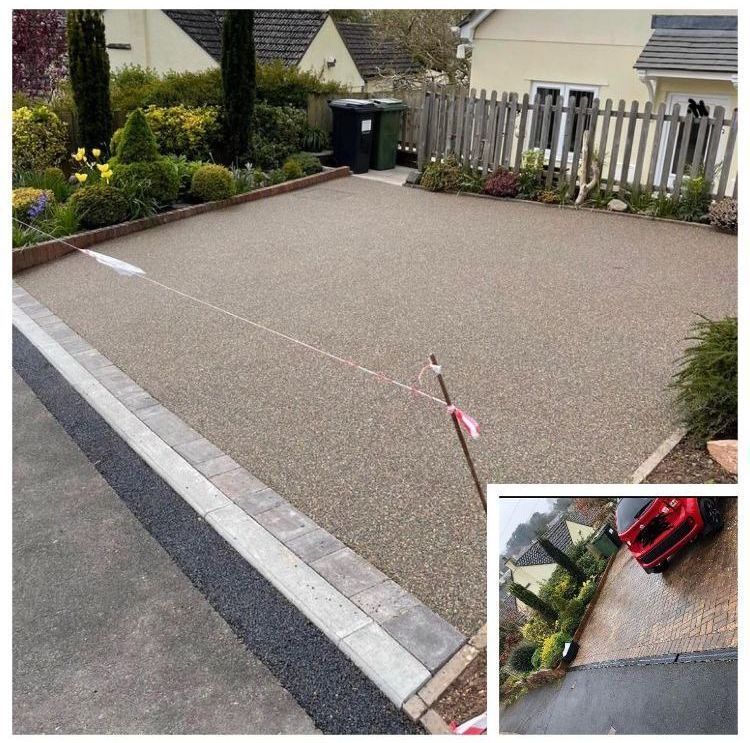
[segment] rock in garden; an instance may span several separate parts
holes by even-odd
[[[615,198],[609,201],[607,205],[607,209],[611,211],[620,212],[624,212],[628,211],[628,205],[624,201]]]
[[[730,473],[736,475],[737,473],[737,440],[717,440],[708,442],[707,447],[710,456],[723,468]]]
[[[421,173],[417,170],[411,170],[407,175],[406,182],[410,184],[418,184],[421,177]]]

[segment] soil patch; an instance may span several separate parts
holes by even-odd
[[[662,484],[689,483],[687,484],[737,484],[737,477],[726,471],[711,458],[706,448],[683,439],[652,472],[646,479],[645,483]]]
[[[487,660],[486,651],[482,651],[468,666],[433,707],[447,723],[455,722],[459,724],[483,713],[487,708]]]

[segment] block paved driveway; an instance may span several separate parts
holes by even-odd
[[[603,661],[732,648],[737,648],[737,502],[735,498],[723,499],[725,526],[723,532],[698,540],[677,557],[664,574],[647,575],[624,547],[616,556],[593,612],[580,640],[580,649],[574,667]]]
[[[154,279],[410,383],[430,351],[436,352],[455,400],[481,422],[483,437],[470,445],[483,481],[528,482],[623,482],[674,426],[664,389],[696,311],[715,318],[736,310],[736,238],[693,227],[423,192],[353,177],[149,230],[102,245],[103,251],[141,266]],[[265,482],[466,633],[477,629],[485,617],[485,522],[446,412],[440,407],[138,280],[126,280],[79,254],[17,275],[21,284],[160,401]]]

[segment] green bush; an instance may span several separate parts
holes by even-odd
[[[315,93],[336,96],[344,92],[344,88],[333,82],[325,82],[311,72],[303,71],[294,66],[286,65],[278,59],[269,63],[258,64],[256,70],[256,93],[259,101],[263,101],[273,106],[291,106],[301,109],[307,109],[307,95]]]
[[[306,112],[288,106],[278,107],[259,102],[254,108],[251,132],[251,145],[254,164],[264,170],[278,168],[291,155],[301,150],[307,126]]]
[[[60,164],[67,155],[67,125],[45,105],[39,105],[32,108],[22,107],[12,111],[12,168],[14,172],[39,170]]]
[[[291,156],[287,161],[296,161],[301,167],[304,175],[311,175],[322,171],[323,167],[320,162],[319,158],[309,153],[303,152]]]
[[[234,179],[231,171],[221,165],[207,164],[198,168],[193,176],[191,190],[193,197],[202,202],[220,200],[231,197],[234,193]]]
[[[605,568],[607,563],[606,559],[597,557],[590,552],[587,547],[590,542],[590,538],[580,541],[568,548],[567,553],[574,560],[589,579],[598,576]]]
[[[521,631],[524,638],[537,646],[541,646],[543,642],[548,636],[554,632],[554,624],[546,620],[539,615],[535,615],[522,627]]]
[[[702,170],[693,177],[685,176],[682,182],[676,209],[676,216],[681,219],[693,222],[705,222],[708,218],[708,212],[711,202],[710,190],[711,184],[711,179],[707,178]]]
[[[738,350],[738,326],[736,317],[728,317],[715,322],[704,317],[692,326],[692,334],[687,340],[695,342],[684,353],[671,384],[676,393],[676,404],[682,421],[692,438],[702,442],[715,438],[737,438]]]
[[[522,159],[518,182],[519,189],[518,194],[521,198],[536,199],[541,190],[541,178],[544,166],[544,150],[528,150],[522,153]]]
[[[63,202],[67,200],[75,188],[65,177],[62,171],[58,168],[48,168],[43,171],[24,171],[15,174],[13,180],[14,187],[28,187],[41,189],[47,191],[51,191],[54,195],[56,201]]]
[[[129,115],[119,139],[116,153],[117,161],[123,165],[155,161],[160,157],[155,137],[142,110],[137,109]]]
[[[534,644],[525,642],[517,645],[511,650],[507,664],[510,670],[516,673],[528,673],[534,670],[532,662],[532,658],[537,648]]]
[[[450,155],[444,162],[440,161],[428,164],[423,171],[420,180],[420,185],[428,190],[438,192],[456,192],[461,189],[463,174],[461,167],[455,156]]]
[[[160,158],[154,161],[123,163],[116,160],[112,167],[113,172],[112,185],[125,190],[132,190],[137,182],[142,184],[141,191],[145,198],[153,199],[159,207],[168,206],[176,201],[179,194],[180,182],[178,173],[172,162],[166,158]]]
[[[561,612],[559,622],[559,628],[560,632],[568,636],[572,636],[580,623],[586,608],[586,603],[579,598],[573,598]]]
[[[474,193],[481,193],[483,192],[486,179],[485,175],[478,169],[472,169],[470,168],[462,170],[461,182],[459,190],[463,192]]]
[[[736,235],[738,231],[738,207],[736,199],[725,198],[711,204],[709,211],[709,220],[710,224],[720,231]]]
[[[212,153],[216,151],[220,138],[219,109],[215,107],[189,108],[184,106],[156,107],[151,106],[143,112],[152,131],[159,151],[165,154],[181,155],[190,160],[205,160],[211,158]]]
[[[531,662],[534,670],[538,670],[541,666],[541,647],[537,647],[532,655]]]
[[[113,110],[128,113],[138,108],[143,108],[153,103],[150,99],[153,89],[160,83],[160,78],[154,69],[144,68],[137,65],[126,65],[111,73],[110,84],[110,93]]]
[[[589,579],[582,585],[577,596],[577,599],[584,602],[587,605],[591,600],[596,590],[596,581],[592,579]]]
[[[12,213],[14,217],[22,220],[38,218],[46,210],[47,206],[54,203],[54,195],[52,191],[31,187],[19,187],[12,190]]]
[[[113,187],[100,183],[77,190],[71,197],[76,216],[82,226],[89,229],[93,229],[121,223],[128,219],[129,211],[129,206],[127,198],[121,191]]]
[[[266,181],[264,185],[269,186],[277,185],[286,181],[287,180],[285,172],[280,168],[269,171],[266,175]]]
[[[539,591],[539,597],[554,607],[559,611],[563,609],[571,598],[575,596],[578,590],[578,586],[568,573],[562,567],[557,566],[548,580],[543,583]]]
[[[292,180],[300,178],[304,176],[304,172],[301,164],[297,160],[290,158],[284,162],[282,167],[286,180]]]
[[[328,133],[324,130],[318,127],[308,127],[305,132],[302,145],[303,149],[308,152],[321,152],[330,146],[330,139]]]
[[[571,638],[563,632],[558,632],[545,639],[540,653],[541,667],[547,669],[554,668],[560,663],[565,643]]]
[[[170,155],[166,155],[164,159],[168,161],[174,168],[177,174],[179,182],[179,196],[184,197],[189,196],[193,177],[198,168],[205,164],[202,160],[190,161],[184,156]]]

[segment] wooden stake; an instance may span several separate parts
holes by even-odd
[[[485,494],[477,474],[468,447],[463,431],[457,418],[454,411],[451,417],[473,480],[485,513],[487,515],[487,503]],[[451,407],[452,403],[446,385],[441,372],[437,372],[436,374],[442,393],[447,405]],[[431,353],[429,358],[434,367],[439,367],[435,354]]]

